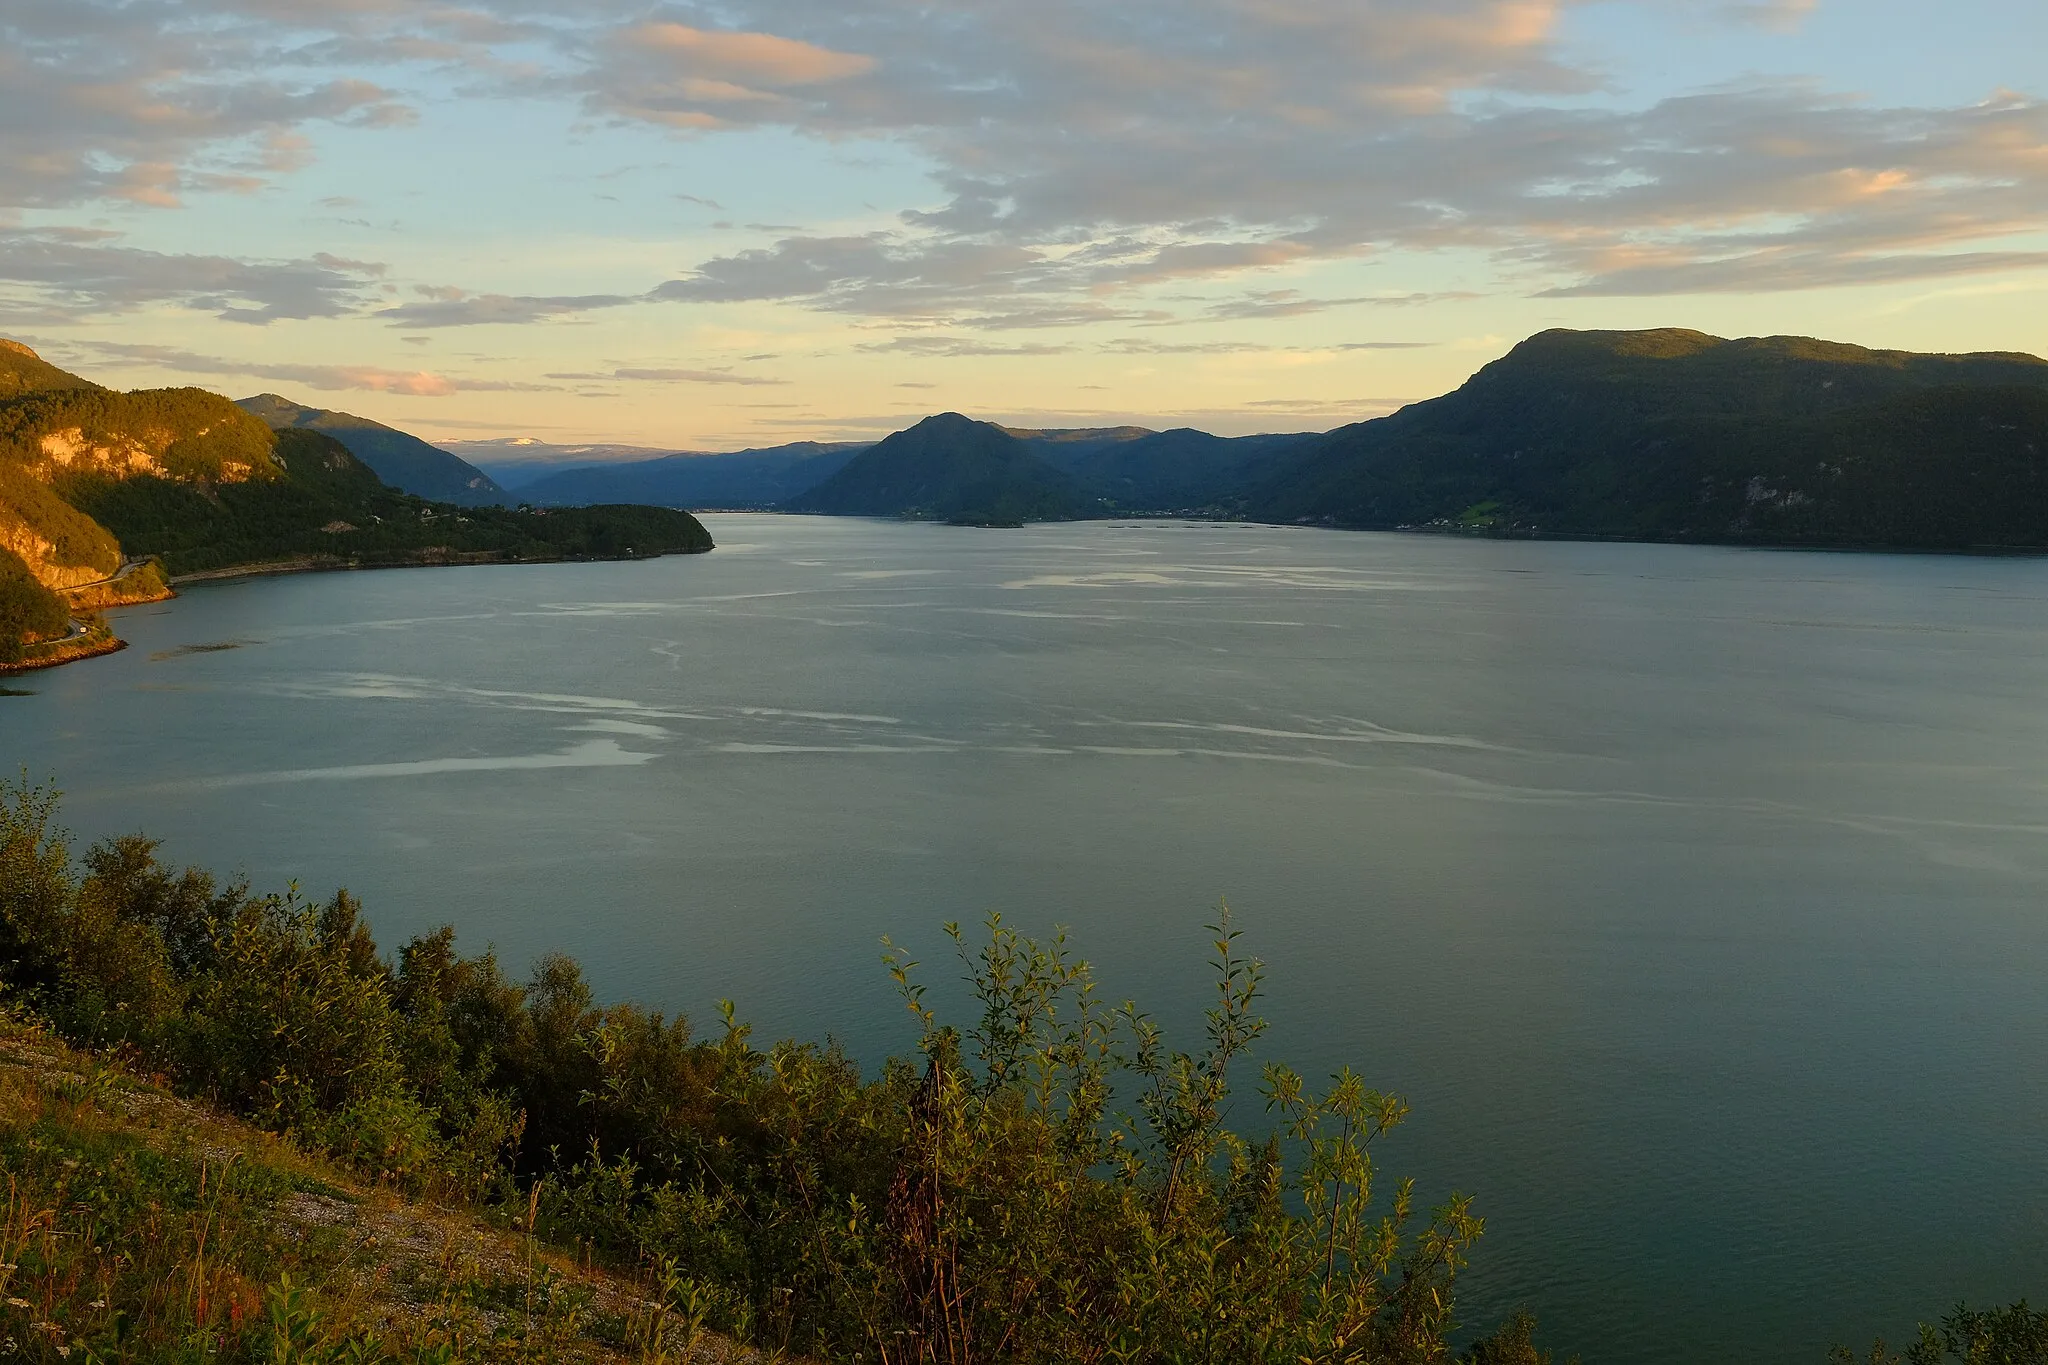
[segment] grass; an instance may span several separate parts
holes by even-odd
[[[0,1021],[0,1358],[40,1362],[318,1362],[711,1361],[759,1358],[705,1332],[695,1287],[658,1265],[633,1278],[602,1272],[523,1233],[515,1216],[403,1199],[271,1135],[174,1096],[100,1056],[72,1049],[21,1018]]]

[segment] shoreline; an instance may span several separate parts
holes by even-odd
[[[163,578],[162,591],[72,604],[89,610],[154,604],[175,599],[181,587],[308,573],[538,564],[634,562],[709,551],[676,550],[637,554],[583,557],[565,556],[510,558],[496,552],[450,553],[420,559],[368,563],[318,555],[197,571]],[[96,622],[84,636],[28,646],[32,656],[13,663],[0,664],[0,676],[39,671],[114,653],[129,647],[104,622]],[[117,584],[129,574],[68,590],[67,594],[88,594]]]
[[[126,650],[127,643],[112,634],[108,629],[102,633],[89,634],[82,638],[27,646],[31,650],[43,649],[51,652],[45,657],[27,657],[11,663],[0,663],[0,676],[8,676],[38,671]]]
[[[537,564],[639,562],[656,558],[710,552],[704,551],[676,550],[604,556],[582,556],[509,557],[495,551],[455,552],[420,559],[368,562],[325,556],[310,556],[194,571],[167,577],[171,589],[198,584],[311,573],[348,572],[445,567],[510,566]]]

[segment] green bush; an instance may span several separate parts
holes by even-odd
[[[69,628],[69,611],[62,599],[43,585],[22,560],[5,548],[0,548],[0,665],[20,661],[25,645],[34,641],[62,636]]]
[[[2048,1312],[2034,1311],[2022,1300],[2003,1309],[1975,1310],[1960,1304],[1936,1327],[1922,1323],[1917,1338],[1902,1355],[1890,1353],[1881,1339],[1873,1345],[1867,1357],[1860,1357],[1846,1348],[1836,1347],[1829,1359],[1839,1365],[1941,1365],[2048,1365]]]

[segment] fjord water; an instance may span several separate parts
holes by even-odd
[[[1816,1361],[1831,1341],[1892,1334],[1964,1297],[1986,1303],[2048,1291],[2048,563],[2034,560],[1801,554],[1658,546],[1512,543],[1233,526],[1088,524],[996,531],[811,518],[711,516],[715,554],[644,562],[318,576],[225,583],[119,617],[126,653],[17,682],[35,695],[0,697],[0,760],[65,787],[67,823],[83,837],[146,829],[177,859],[361,895],[385,945],[445,921],[518,967],[548,948],[579,956],[606,997],[632,996],[709,1022],[725,996],[765,1035],[834,1033],[871,1061],[912,1040],[876,959],[883,933],[916,949],[945,999],[959,1000],[937,926],[998,911],[1033,931],[1064,923],[1115,999],[1133,995],[1191,1041],[1205,994],[1203,925],[1222,896],[1270,972],[1268,1055],[1321,1074],[1348,1063],[1416,1108],[1379,1159],[1429,1201],[1471,1190],[1489,1224],[1467,1283],[1468,1322],[1532,1305],[1550,1343],[1594,1362]],[[1248,1083],[1238,1120],[1263,1121]]]

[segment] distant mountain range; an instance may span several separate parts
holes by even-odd
[[[1161,432],[1139,427],[1040,430],[1003,427],[943,413],[876,443],[800,443],[726,453],[681,452],[561,467],[564,454],[605,448],[544,446],[544,471],[523,480],[504,465],[494,466],[511,499],[536,505],[574,505],[591,500],[640,501],[699,509],[771,509],[1008,522],[1141,512],[1215,514],[1280,452],[1312,438],[1313,433],[1226,438],[1188,429]],[[459,448],[472,451],[484,443],[464,442]]]
[[[2048,548],[2048,362],[2020,354],[1920,355],[1789,337],[1725,340],[1691,330],[1547,332],[1525,341],[1450,394],[1330,432],[1224,438],[1189,429],[1022,430],[943,413],[869,445],[807,443],[719,454],[517,442],[463,443],[465,451],[497,446],[558,463],[502,496],[540,506],[629,501],[698,508],[756,508],[998,524],[1117,515],[1193,515],[1358,528],[1415,528],[1469,533],[1848,546]],[[373,424],[319,418],[342,439]]]
[[[538,479],[562,471],[602,465],[635,463],[673,455],[701,455],[715,452],[614,443],[558,443],[527,436],[512,437],[443,439],[435,444],[485,472],[508,491],[516,491]]]
[[[707,545],[701,526],[653,508],[760,508],[996,525],[1121,515],[1175,515],[1453,533],[1880,548],[2048,550],[2048,361],[2022,354],[1923,355],[1787,337],[1728,340],[1681,329],[1620,332],[1544,331],[1482,369],[1455,392],[1331,432],[1224,438],[1188,429],[1017,430],[945,412],[872,443],[804,444],[713,454],[515,441],[460,443],[553,464],[510,491],[471,462],[380,423],[263,394],[237,405],[195,388],[118,394],[49,365],[24,346],[0,341],[0,645],[47,637],[56,616],[49,594],[106,593],[127,560],[158,554],[175,573],[291,554],[349,563],[417,561],[422,555],[538,558]],[[511,500],[558,512],[503,512],[489,506]]]
[[[867,447],[865,443],[802,443],[725,453],[675,453],[648,459],[558,469],[514,486],[511,497],[535,505],[576,505],[594,501],[643,502],[691,508],[766,509],[782,505],[826,480]]]

